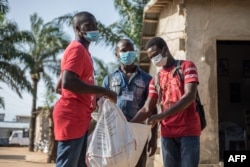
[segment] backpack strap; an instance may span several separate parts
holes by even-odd
[[[173,76],[176,72],[178,74],[182,81],[184,81],[184,77],[181,66],[182,60],[175,60],[178,62],[174,64],[176,64],[175,70],[174,68],[173,72]],[[201,105],[201,103],[198,91],[197,89],[196,100],[195,98],[196,105],[197,103]]]
[[[176,72],[177,74],[182,81],[184,81],[184,76],[182,70],[181,63],[184,61],[180,60],[176,60],[176,62],[174,64],[175,67],[173,71],[172,72],[172,76],[176,75],[175,74]]]
[[[160,102],[161,96],[161,89],[160,91],[161,87],[160,89],[159,78],[159,71],[155,77],[154,81],[156,90],[157,90],[158,96],[158,102]]]
[[[113,78],[112,74],[113,73],[109,74],[108,75],[108,81],[109,89],[112,90],[111,88],[112,88],[111,82],[112,80],[112,76]]]

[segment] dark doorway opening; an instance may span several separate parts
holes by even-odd
[[[247,150],[249,146],[247,146],[247,128],[245,118],[245,111],[250,108],[250,41],[217,41],[217,70],[218,92],[218,109],[219,131],[220,160],[223,160],[223,154],[225,150]]]

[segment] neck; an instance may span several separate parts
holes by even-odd
[[[78,41],[83,45],[84,45],[85,48],[88,49],[90,44],[90,42],[82,38],[76,37],[77,42]]]
[[[134,73],[136,70],[136,66],[134,64],[130,65],[125,65],[121,64],[121,70],[125,73]]]
[[[173,57],[169,57],[167,63],[164,67],[165,68],[167,68],[173,66],[175,62],[175,59]]]

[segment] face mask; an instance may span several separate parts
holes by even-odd
[[[167,61],[167,57],[162,57],[162,54],[158,54],[157,56],[151,58],[151,62],[155,65],[159,67],[161,67],[165,65],[166,65]]]
[[[88,31],[87,31],[85,36],[84,34],[84,38],[90,42],[95,41],[97,41],[99,38],[99,31]]]
[[[135,60],[136,56],[136,52],[134,51],[128,51],[126,52],[120,52],[120,59],[119,59],[122,64],[127,65],[131,65]]]

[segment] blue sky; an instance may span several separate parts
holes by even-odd
[[[45,0],[41,1],[27,0],[10,0],[9,2],[10,12],[7,14],[7,18],[16,22],[21,30],[29,30],[30,24],[30,15],[36,12],[39,16],[43,18],[44,22],[52,21],[52,19],[65,14],[80,11],[88,11],[95,15],[95,17],[103,23],[108,25],[119,19],[118,12],[114,9],[113,0],[105,0],[105,5],[103,0]],[[15,117],[15,115],[30,115],[31,107],[31,101],[32,103],[31,95],[23,93],[23,99],[20,99],[14,92],[10,90],[7,86],[0,82],[0,87],[4,88],[0,90],[0,96],[4,98],[5,102],[5,110],[0,109],[0,113],[5,113],[5,121],[12,121]],[[112,62],[116,61],[113,52],[110,47],[100,46],[92,44],[91,43],[90,48],[91,55],[103,60],[105,63]],[[45,89],[43,83],[39,83],[38,88],[38,101],[37,105],[40,106],[44,104],[44,100],[43,97]],[[65,29],[72,40],[74,39],[72,27],[68,27],[70,28]]]

